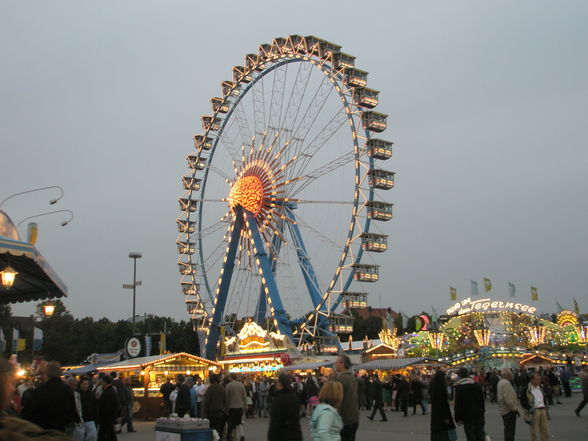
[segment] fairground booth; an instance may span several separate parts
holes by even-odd
[[[572,311],[563,310],[552,320],[537,314],[536,307],[516,301],[467,298],[456,303],[448,309],[442,325],[413,334],[406,338],[411,355],[434,357],[453,366],[466,365],[482,369],[509,367],[515,368],[522,364],[529,366],[536,364],[557,366],[569,363],[571,359],[583,364],[588,362],[584,353],[588,339],[588,326],[580,321],[578,314]]]
[[[198,376],[203,379],[207,378],[210,372],[219,373],[221,367],[219,363],[186,353],[158,355],[144,357],[139,357],[98,367],[96,371],[108,373],[116,371],[120,378],[130,377],[133,390],[136,399],[135,404],[136,417],[146,419],[155,418],[163,416],[162,396],[159,390],[166,378],[172,378],[173,383],[177,374],[190,375],[194,377]]]

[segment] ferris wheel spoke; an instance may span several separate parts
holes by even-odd
[[[332,247],[342,251],[343,247],[340,244],[330,238],[326,235],[322,233],[318,230],[314,228],[308,223],[302,219],[300,215],[297,215],[297,221],[300,225],[302,227],[306,230],[316,235],[323,241]]]
[[[303,176],[293,187],[290,194],[292,197],[301,192],[305,188],[312,183],[324,176],[354,161],[355,159],[355,152],[348,152],[326,165],[316,169]]]
[[[226,225],[230,222],[228,218],[229,217],[229,213],[228,213],[222,217],[219,221],[204,228],[197,234],[200,239],[214,233],[219,230],[226,227]]]
[[[251,142],[251,139],[253,135],[250,128],[241,103],[236,106],[234,113],[238,126],[241,140],[242,144],[249,146]]]
[[[269,103],[270,105],[270,113],[269,111],[267,126],[268,130],[274,133],[278,133],[280,129],[280,123],[284,97],[286,90],[285,86],[288,69],[288,64],[275,69],[273,77],[272,89]]]
[[[348,119],[347,115],[343,109],[339,109],[327,123],[318,131],[316,136],[303,148],[296,154],[302,158],[299,163],[298,167],[295,171],[295,175],[302,175],[304,171],[313,158],[334,135],[343,127],[344,127]]]
[[[295,80],[291,90],[290,96],[286,110],[284,114],[284,117],[280,123],[280,127],[285,128],[286,132],[291,131],[298,117],[306,90],[307,90],[312,71],[312,66],[308,63],[299,63],[299,69]]]
[[[301,140],[297,144],[300,149],[309,133],[316,121],[318,116],[322,110],[333,90],[330,83],[327,79],[327,76],[324,76],[312,99],[310,101],[304,112],[300,121],[294,130],[294,126],[292,126],[292,139],[297,139]],[[297,155],[296,149],[294,155]]]
[[[255,134],[259,135],[263,133],[265,129],[266,114],[265,103],[265,96],[264,77],[261,77],[260,82],[259,80],[260,87],[253,87],[252,90],[253,114],[254,122]]]

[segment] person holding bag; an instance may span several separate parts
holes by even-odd
[[[449,403],[448,396],[446,374],[444,370],[438,370],[431,381],[429,388],[429,392],[431,407],[431,441],[456,441],[457,435]]]

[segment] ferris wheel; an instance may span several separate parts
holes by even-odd
[[[195,150],[187,156],[189,170],[182,177],[184,192],[179,200],[181,213],[177,220],[179,235],[177,240],[181,285],[188,311],[199,332],[203,356],[214,359],[222,333],[234,334],[244,319],[249,318],[270,330],[284,335],[298,348],[310,343],[320,352],[336,352],[340,346],[338,335],[351,333],[353,328],[349,309],[367,307],[367,284],[378,281],[380,267],[373,256],[387,249],[387,235],[382,232],[382,223],[391,219],[393,204],[386,202],[378,190],[388,190],[394,187],[394,173],[381,167],[381,162],[392,156],[392,143],[375,136],[387,128],[387,115],[372,110],[379,104],[378,91],[367,87],[367,73],[355,67],[355,57],[341,52],[342,47],[316,37],[292,35],[259,46],[257,53],[246,54],[243,66],[233,66],[231,80],[222,81],[220,96],[211,98],[212,113],[201,117],[203,132],[194,136]]]

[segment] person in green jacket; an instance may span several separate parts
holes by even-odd
[[[323,385],[319,393],[319,400],[320,404],[316,406],[312,415],[310,427],[311,431],[312,441],[341,441],[341,437],[340,433],[343,427],[343,421],[337,410],[343,398],[343,385],[339,382],[331,381]]]

